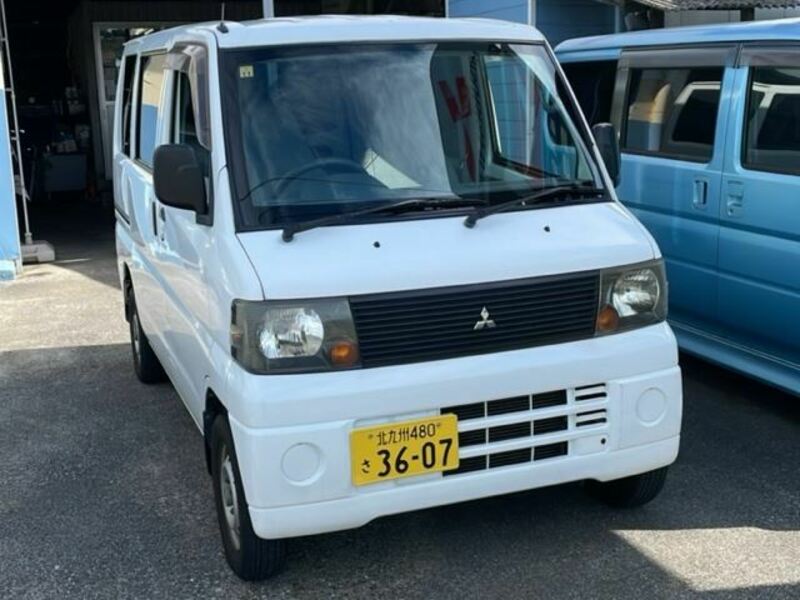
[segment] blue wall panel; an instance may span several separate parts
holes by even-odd
[[[8,126],[5,94],[0,94],[0,280],[12,277],[14,273],[14,263],[20,259],[20,251],[14,179],[11,157],[11,152]]]
[[[536,5],[535,25],[547,38],[550,43],[554,46],[563,41],[571,38],[614,33],[616,25],[616,9],[612,6],[593,0],[537,0]]]
[[[448,0],[450,17],[478,17],[502,19],[522,23],[528,23],[529,17],[529,0]]]

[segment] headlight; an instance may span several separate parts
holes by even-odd
[[[623,331],[656,323],[665,320],[667,315],[667,286],[664,271],[663,262],[659,260],[626,268],[603,271],[601,278],[600,303],[596,326],[596,334],[603,335]]]
[[[235,300],[232,309],[231,340],[233,357],[247,370],[256,373],[279,373],[305,371],[319,371],[356,367],[359,362],[358,344],[348,302],[344,299],[322,299],[303,301],[274,301],[258,302]]]

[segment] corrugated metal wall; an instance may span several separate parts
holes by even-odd
[[[593,0],[536,0],[535,25],[548,39],[553,46],[564,40],[577,37],[614,33],[616,29],[616,9],[612,6]]]
[[[503,19],[523,23],[529,23],[530,0],[448,0],[448,16],[453,17],[479,17]]]

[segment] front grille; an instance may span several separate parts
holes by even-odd
[[[409,363],[505,351],[588,338],[594,336],[599,278],[597,273],[562,276],[384,294],[355,296],[349,299],[359,341],[362,366],[371,367]]]
[[[536,447],[534,450],[534,459],[535,461],[567,455],[568,450],[568,446],[567,442],[561,442],[557,443],[551,444]]]
[[[518,396],[441,408],[441,414],[455,414],[459,422],[460,465],[458,469],[445,472],[444,477],[489,469],[552,459],[569,455],[571,442],[588,436],[598,444],[595,451],[601,451],[606,447],[608,424],[608,398],[605,383],[566,390],[560,390],[524,396]],[[581,454],[591,451],[584,445]],[[602,436],[602,441],[596,442]]]

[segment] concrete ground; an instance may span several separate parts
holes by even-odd
[[[294,540],[286,573],[259,585],[242,583],[228,570],[222,555],[200,436],[170,385],[145,387],[134,379],[116,274],[110,219],[87,223],[60,217],[52,221],[46,235],[59,252],[56,264],[29,267],[15,284],[0,284],[0,515],[0,598],[319,598],[323,597],[472,598],[515,597],[540,598],[619,597],[800,598],[800,400],[685,356],[685,413],[682,451],[661,497],[641,510],[616,512],[592,502],[576,484],[381,519],[359,530]]]

